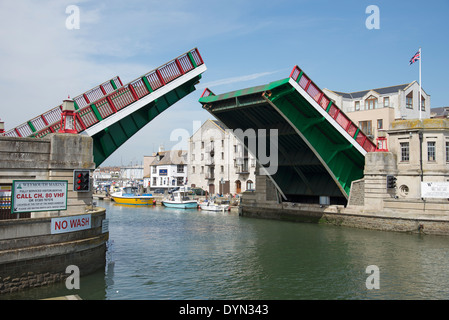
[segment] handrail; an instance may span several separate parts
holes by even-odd
[[[83,131],[122,109],[139,100],[149,94],[163,87],[174,80],[203,64],[203,60],[197,48],[195,48],[132,81],[129,83],[118,88],[104,96],[76,110],[75,115],[76,127],[78,132]],[[34,136],[40,138],[58,130],[60,125],[60,120],[37,132]]]
[[[83,131],[112,114],[115,113],[165,85],[203,64],[205,64],[197,48],[194,48],[172,60],[147,73],[125,85],[124,86],[118,76],[107,81],[73,98],[75,106],[75,119],[78,132]],[[49,134],[59,130],[62,110],[62,104],[4,133],[5,136],[26,137],[34,137],[41,138]]]
[[[55,129],[54,125],[59,123],[61,119],[62,105],[59,105],[28,121],[14,128],[9,130],[3,134],[4,136],[23,137],[35,136],[39,131],[48,127],[55,133]],[[120,78],[117,76],[97,86],[74,98],[76,108],[78,109],[85,106],[89,103],[89,98],[93,100],[95,96],[100,98],[118,88],[122,86]]]
[[[300,85],[309,95],[315,101],[358,143],[366,152],[373,152],[376,150],[376,146],[358,127],[326,94],[296,65],[289,76]]]

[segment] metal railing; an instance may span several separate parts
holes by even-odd
[[[298,66],[295,66],[289,76],[294,80],[308,93],[310,97],[318,103],[320,107],[325,110],[365,151],[370,152],[376,151],[376,144],[368,138],[357,125],[349,119],[339,107],[335,105],[333,101],[323,93],[323,92]]]
[[[76,127],[78,132],[83,131],[99,122],[169,83],[201,65],[205,63],[196,47],[161,66],[132,81],[125,85],[122,84],[120,78],[116,77],[74,98],[75,106],[75,115]],[[61,105],[15,128],[8,131],[3,135],[22,137],[34,137],[41,138],[51,133],[59,131],[62,109]]]
[[[62,104],[14,128],[9,130],[3,134],[4,136],[17,137],[30,137],[34,136],[39,137],[38,132],[47,128],[52,132],[56,132],[59,128],[62,110]],[[117,76],[101,84],[78,96],[73,99],[75,103],[75,108],[79,109],[84,107],[92,101],[96,100],[112,92],[116,89],[122,86],[121,79]]]

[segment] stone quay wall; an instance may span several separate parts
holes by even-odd
[[[0,268],[0,294],[11,293],[16,291],[45,285],[63,280],[71,274],[66,273],[66,268],[70,265],[74,265],[79,268],[81,276],[97,271],[105,266],[106,243],[108,239],[108,232],[102,233],[102,224],[107,212],[102,208],[97,208],[93,210],[84,212],[91,215],[91,228],[79,231],[57,234],[51,234],[51,217],[8,220],[0,221]]]
[[[70,274],[66,273],[66,268],[71,265],[78,266],[81,277],[105,267],[106,245],[110,233],[102,227],[107,214],[105,209],[92,207],[92,192],[73,192],[73,170],[78,169],[94,170],[95,166],[93,159],[93,142],[91,137],[80,135],[55,133],[41,139],[0,136],[0,186],[11,186],[14,180],[66,180],[68,185],[67,200],[67,210],[55,211],[32,212],[27,215],[17,214],[11,219],[0,220],[0,295],[65,280]],[[70,219],[89,214],[90,226],[86,229],[68,230],[64,233],[56,233],[51,230],[52,218],[66,218]]]

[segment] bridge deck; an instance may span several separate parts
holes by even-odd
[[[79,134],[85,134],[93,137],[94,143],[94,160],[97,166],[101,163],[127,140],[149,122],[173,104],[195,90],[195,85],[200,79],[206,67],[198,50],[194,48],[172,60],[123,86],[118,76],[74,98],[75,108],[75,118],[76,128]],[[42,138],[51,133],[58,132],[61,122],[62,104],[5,133],[6,136],[31,137]]]
[[[318,196],[329,196],[336,203],[346,202],[352,182],[363,177],[365,153],[376,150],[375,146],[351,120],[296,66],[293,70],[290,77],[264,85],[217,95],[208,89],[204,91],[200,101],[207,110],[231,129],[278,129],[277,140],[279,160],[277,172],[270,177],[285,199],[314,202]]]

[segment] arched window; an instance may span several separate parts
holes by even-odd
[[[236,189],[236,193],[241,193],[241,184],[240,180],[237,180],[235,183]]]
[[[248,180],[246,184],[246,190],[254,189],[254,184],[252,180]]]

